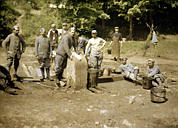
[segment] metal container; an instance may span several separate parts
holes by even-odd
[[[148,77],[143,77],[143,82],[142,83],[143,89],[149,89],[153,87],[152,83],[152,79]]]
[[[166,89],[165,88],[157,87],[153,87],[150,92],[151,101],[157,103],[162,103],[166,101],[167,101],[166,94]]]
[[[96,87],[97,86],[98,74],[99,73],[98,69],[91,68],[89,69],[88,70],[88,88],[92,87]]]

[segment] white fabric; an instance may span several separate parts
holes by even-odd
[[[153,30],[152,42],[153,43],[157,43],[158,41],[156,36],[156,32],[154,31]]]

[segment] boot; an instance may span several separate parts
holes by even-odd
[[[13,89],[9,87],[8,87],[4,89],[5,92],[13,95],[17,95],[16,91]]]
[[[41,77],[40,81],[44,81],[45,76],[44,73],[44,68],[40,68],[42,75],[42,79]]]
[[[61,87],[60,82],[58,75],[56,75],[55,78],[55,83],[56,87]]]
[[[48,68],[46,68],[47,80],[51,80],[50,77],[50,69]]]

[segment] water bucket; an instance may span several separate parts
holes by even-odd
[[[143,82],[142,83],[143,89],[148,89],[152,88],[152,79],[148,77],[143,77]]]
[[[153,87],[150,92],[151,101],[155,103],[162,103],[166,101],[167,101],[166,94],[166,89],[165,88],[157,87]]]
[[[111,54],[111,49],[109,49],[107,50],[108,54]]]
[[[98,75],[98,71],[99,73],[98,69],[91,68],[89,69],[88,70],[88,87],[96,87],[97,85]]]

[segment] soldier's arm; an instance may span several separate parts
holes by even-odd
[[[69,57],[72,55],[71,51],[69,47],[69,41],[66,37],[64,40],[64,46],[63,46],[65,51]]]
[[[101,38],[101,40],[103,43],[102,47],[101,48],[101,49],[106,45],[106,41],[105,40]]]
[[[24,40],[22,39],[24,38],[21,38],[22,48],[22,52],[24,53],[26,48],[26,44]]]
[[[89,39],[87,46],[86,44],[85,55],[87,55],[89,47],[91,46],[91,41]]]
[[[148,74],[148,77],[152,77],[160,72],[159,67],[158,66],[154,67],[154,68],[152,72]]]
[[[9,50],[10,39],[10,35],[9,34],[3,42],[2,45],[6,52]]]
[[[49,39],[50,37],[50,31],[52,30],[49,30],[47,36]]]
[[[35,56],[38,56],[39,55],[38,52],[39,43],[38,38],[36,38],[35,43]]]

